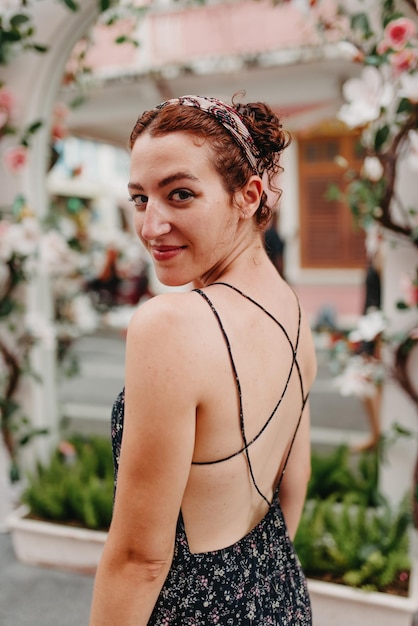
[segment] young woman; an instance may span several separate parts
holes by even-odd
[[[161,294],[139,307],[128,328],[125,387],[113,410],[112,433],[117,479],[113,519],[96,578],[90,626],[195,625],[311,625],[310,603],[305,580],[291,542],[299,522],[310,472],[310,447],[308,393],[317,369],[309,325],[296,296],[269,260],[263,245],[263,228],[270,216],[262,179],[271,185],[280,168],[279,159],[289,140],[272,110],[263,103],[229,105],[211,98],[188,96],[165,102],[138,119],[131,136],[131,169],[129,189],[134,208],[136,232],[151,256],[160,282],[170,286],[193,284],[188,292]]]

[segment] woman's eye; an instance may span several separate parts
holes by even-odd
[[[148,198],[144,195],[140,194],[131,197],[130,200],[134,203],[135,207],[137,207],[141,208],[146,205]]]
[[[173,191],[171,195],[171,198],[176,201],[184,201],[188,200],[193,197],[194,197],[194,194],[188,190],[184,189],[180,189]]]

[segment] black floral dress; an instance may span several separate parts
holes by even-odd
[[[290,452],[290,448],[283,471],[266,515],[247,535],[229,547],[204,553],[190,553],[181,511],[178,519],[174,555],[171,567],[148,624],[152,626],[311,626],[312,622],[310,601],[305,578],[287,531],[279,500],[280,485]],[[270,313],[249,297],[230,285],[221,283],[236,291],[259,307],[277,323],[285,335],[292,349],[293,357],[288,379],[277,405],[260,432],[250,442],[246,439],[239,381],[228,340],[217,312],[206,294],[200,290],[196,290],[209,304],[217,320],[226,342],[238,390],[240,402],[240,417],[243,447],[233,455],[245,453],[255,488],[266,501],[254,480],[248,448],[262,433],[275,414],[284,396],[293,370],[297,371],[301,387],[301,410],[298,425],[294,434],[293,443],[307,399],[304,394],[302,379],[297,359],[301,315],[299,307],[299,330],[294,346],[285,329]],[[115,401],[112,414],[112,439],[116,484],[124,416],[124,390]],[[209,463],[217,463],[227,461],[229,456]]]

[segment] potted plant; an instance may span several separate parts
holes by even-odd
[[[397,510],[393,509],[378,490],[378,452],[362,452],[356,466],[347,446],[342,446],[328,455],[313,455],[313,474],[308,490],[308,497],[295,541],[295,546],[308,580],[312,603],[315,626],[348,626],[359,622],[364,626],[378,622],[380,626],[411,626],[413,617],[418,609],[418,580],[413,561],[413,542],[411,504],[409,497],[404,499]]]
[[[94,572],[101,554],[112,514],[113,492],[113,467],[109,442],[105,439],[94,437],[88,438],[74,437],[70,440],[61,442],[52,456],[48,465],[38,464],[35,472],[28,477],[28,484],[22,495],[22,506],[11,514],[8,519],[13,545],[17,558],[26,563],[51,566],[90,573]]]

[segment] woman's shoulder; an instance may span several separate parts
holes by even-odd
[[[150,338],[161,338],[167,335],[172,336],[176,336],[192,334],[200,323],[199,306],[198,297],[192,292],[177,292],[175,293],[166,293],[155,296],[138,307],[131,319],[128,329],[128,337],[134,335],[139,335]]]
[[[198,298],[193,293],[170,293],[156,296],[139,307],[131,319],[127,332],[126,355],[127,371],[140,371],[143,379],[165,385],[171,384],[172,388],[188,380],[194,389],[198,389],[198,380],[203,378],[201,370],[205,361],[202,354],[205,342],[202,336],[205,331],[201,313],[198,308]]]

